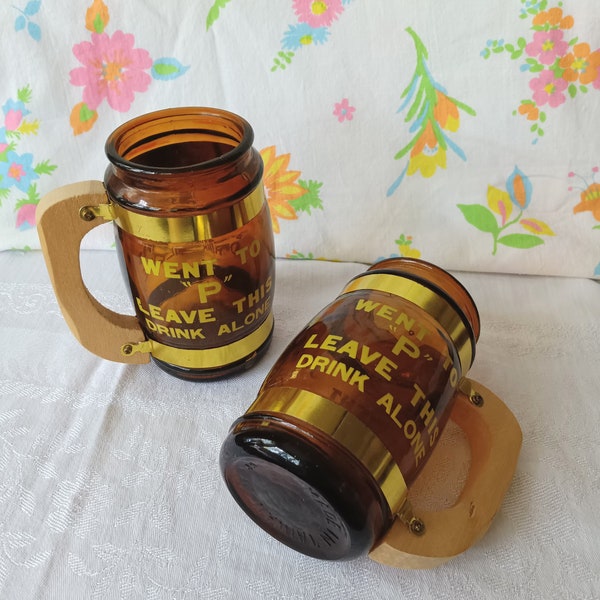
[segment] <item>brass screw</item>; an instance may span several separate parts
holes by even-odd
[[[479,408],[483,406],[484,404],[484,399],[482,395],[477,392],[475,392],[471,394],[470,399],[471,403],[475,406]]]
[[[426,529],[425,524],[420,518],[414,517],[409,521],[408,528],[411,533],[417,536],[422,536],[425,532]]]
[[[89,207],[82,207],[79,212],[79,215],[82,220],[89,222],[94,220],[95,219],[95,215],[91,208]]]
[[[128,356],[132,354],[133,352],[133,348],[132,344],[126,344],[122,346],[121,350],[122,354]]]

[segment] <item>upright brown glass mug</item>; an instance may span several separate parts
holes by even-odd
[[[428,567],[441,563],[466,549],[485,532],[499,506],[513,474],[521,442],[520,426],[505,405],[486,388],[465,378],[474,358],[480,327],[478,311],[469,293],[453,276],[433,265],[413,259],[391,259],[379,262],[349,282],[340,295],[308,323],[277,360],[248,411],[234,423],[221,449],[220,466],[230,492],[249,516],[272,536],[304,554],[323,559],[347,559],[368,553],[376,560],[399,567]],[[415,513],[407,498],[408,490],[432,454],[449,417],[464,429],[472,450],[470,474],[457,503],[447,510]]]
[[[82,345],[103,358],[132,364],[153,361],[168,373],[185,379],[198,380],[226,375],[251,365],[267,349],[273,329],[272,302],[274,287],[274,244],[269,211],[262,184],[263,162],[253,145],[253,131],[248,122],[233,113],[211,108],[177,108],[146,114],[122,125],[109,136],[105,148],[109,162],[103,182],[93,181],[62,187],[43,197],[36,213],[41,244],[60,307],[69,326]],[[132,294],[136,317],[117,314],[98,303],[85,287],[80,273],[79,252],[82,237],[94,227],[110,220],[115,224],[118,254]]]

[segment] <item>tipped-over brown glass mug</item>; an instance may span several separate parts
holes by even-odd
[[[123,124],[108,137],[105,149],[109,162],[103,183],[92,181],[62,187],[43,197],[36,213],[42,247],[57,299],[69,326],[82,345],[99,356],[120,362],[141,363],[151,360],[173,375],[193,381],[223,376],[249,366],[267,349],[273,329],[272,302],[274,286],[274,247],[270,216],[262,184],[263,162],[253,145],[253,129],[244,119],[232,113],[212,108],[177,108],[147,114]],[[80,277],[79,250],[82,237],[94,227],[109,221],[114,222],[120,261],[130,286],[136,317],[117,314],[100,305],[89,293]]]
[[[474,358],[480,325],[477,309],[466,289],[446,271],[425,262],[411,259],[387,259],[376,264],[348,283],[339,296],[312,320],[287,347],[266,378],[253,405],[232,426],[221,450],[220,466],[228,488],[245,512],[272,536],[302,553],[322,559],[347,559],[368,553],[377,561],[401,567],[432,567],[465,550],[485,532],[500,504],[514,471],[521,442],[520,427],[506,406],[486,388],[465,378]],[[447,510],[415,513],[407,499],[408,490],[431,455],[449,417],[464,429],[471,447],[471,469],[457,504]]]

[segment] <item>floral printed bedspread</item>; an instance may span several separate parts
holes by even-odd
[[[0,47],[0,249],[36,249],[35,210],[42,196],[53,188],[82,179],[101,179],[105,168],[104,140],[117,125],[144,112],[175,106],[214,106],[233,111],[250,120],[265,167],[264,182],[280,257],[370,262],[388,256],[417,256],[451,269],[600,278],[600,52],[599,6],[596,0],[508,0],[504,2],[368,2],[364,0],[202,0],[158,1],[74,0],[65,4],[39,0],[16,0],[0,5]],[[108,249],[114,245],[110,226],[88,236],[83,246]]]

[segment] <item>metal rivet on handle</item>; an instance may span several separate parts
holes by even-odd
[[[82,207],[79,212],[79,217],[83,220],[88,222],[93,221],[96,217],[96,216],[90,207]]]
[[[410,532],[417,536],[422,536],[425,532],[426,529],[425,524],[422,520],[414,516],[408,523],[408,527]]]
[[[470,396],[470,400],[473,405],[477,407],[482,407],[484,404],[484,399],[482,395],[477,392],[473,392]]]

